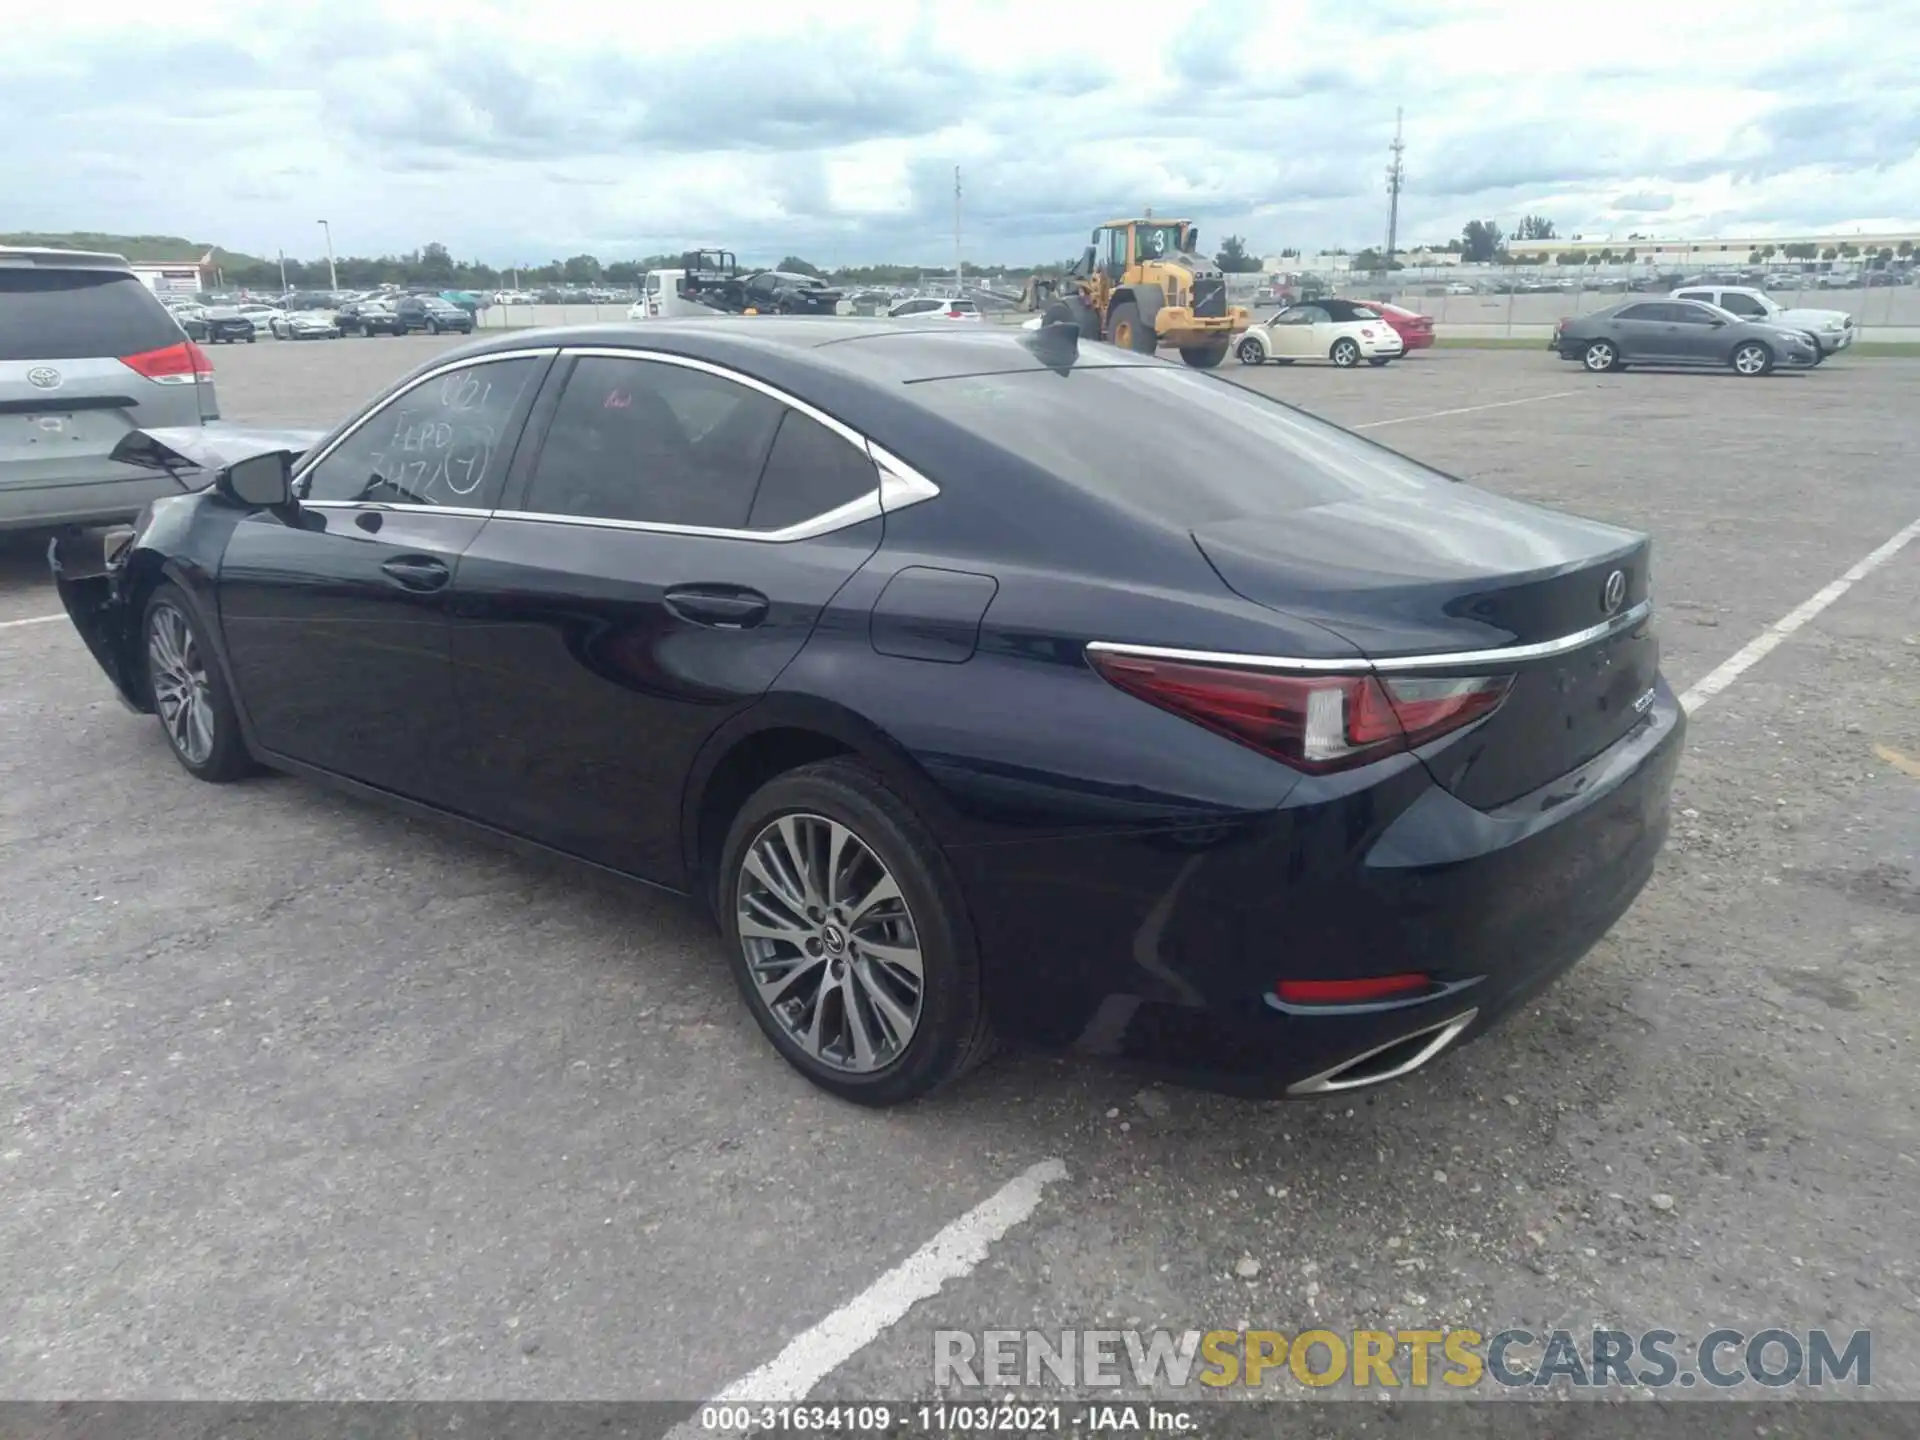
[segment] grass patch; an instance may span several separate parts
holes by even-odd
[[[1910,341],[1859,341],[1835,358],[1843,360],[1850,356],[1858,356],[1878,358],[1909,358],[1920,357],[1920,342]]]
[[[1546,335],[1536,338],[1514,337],[1481,337],[1436,335],[1435,348],[1489,349],[1507,350],[1511,349],[1538,350],[1544,353],[1548,350]]]

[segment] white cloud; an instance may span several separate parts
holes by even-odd
[[[1192,214],[1211,237],[1240,232],[1255,250],[1378,243],[1386,223],[1382,175],[1396,105],[1408,111],[1402,237],[1444,241],[1471,218],[1550,214],[1562,232],[1787,230],[1920,223],[1920,34],[1896,5],[1834,0],[1810,26],[1804,8],[1763,0],[1699,0],[1688,6],[1621,0],[1590,16],[1463,0],[1375,0],[1371,4],[1222,0],[1143,11],[1146,27],[1055,0],[778,0],[619,12],[585,0],[443,6],[222,0],[155,13],[149,0],[19,10],[0,58],[0,123],[35,140],[0,152],[0,190],[22,229],[179,233],[258,253],[313,253],[324,214],[343,253],[401,251],[437,239],[461,255],[510,264],[589,250],[606,259],[719,243],[753,259],[949,261],[952,253],[952,166],[963,166],[966,251],[987,260],[1055,259],[1074,251],[1097,221],[1146,206]]]

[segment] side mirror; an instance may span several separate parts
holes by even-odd
[[[1724,328],[1727,322],[1721,319],[1715,318],[1710,321],[1712,328]]]
[[[215,488],[228,499],[249,509],[269,509],[288,504],[292,497],[291,479],[292,455],[285,451],[276,451],[240,460],[220,470],[215,478]]]

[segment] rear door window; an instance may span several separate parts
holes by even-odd
[[[757,487],[785,407],[760,391],[705,371],[650,360],[588,355],[577,360],[543,440],[525,507],[528,512],[597,519],[722,529],[745,529]]]
[[[0,267],[0,361],[61,360],[131,356],[181,343],[185,338],[174,318],[151,292],[132,274],[110,270]]]
[[[878,470],[869,455],[806,414],[787,409],[764,469],[749,517],[748,528],[758,531],[779,530],[824,514],[872,493],[878,488]]]

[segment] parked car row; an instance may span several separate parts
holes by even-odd
[[[438,295],[375,295],[349,300],[335,307],[303,306],[289,309],[255,302],[229,306],[205,306],[189,302],[170,302],[167,307],[190,339],[211,343],[252,342],[264,333],[281,340],[332,339],[347,335],[403,335],[411,332],[472,334],[476,324],[472,312]]]

